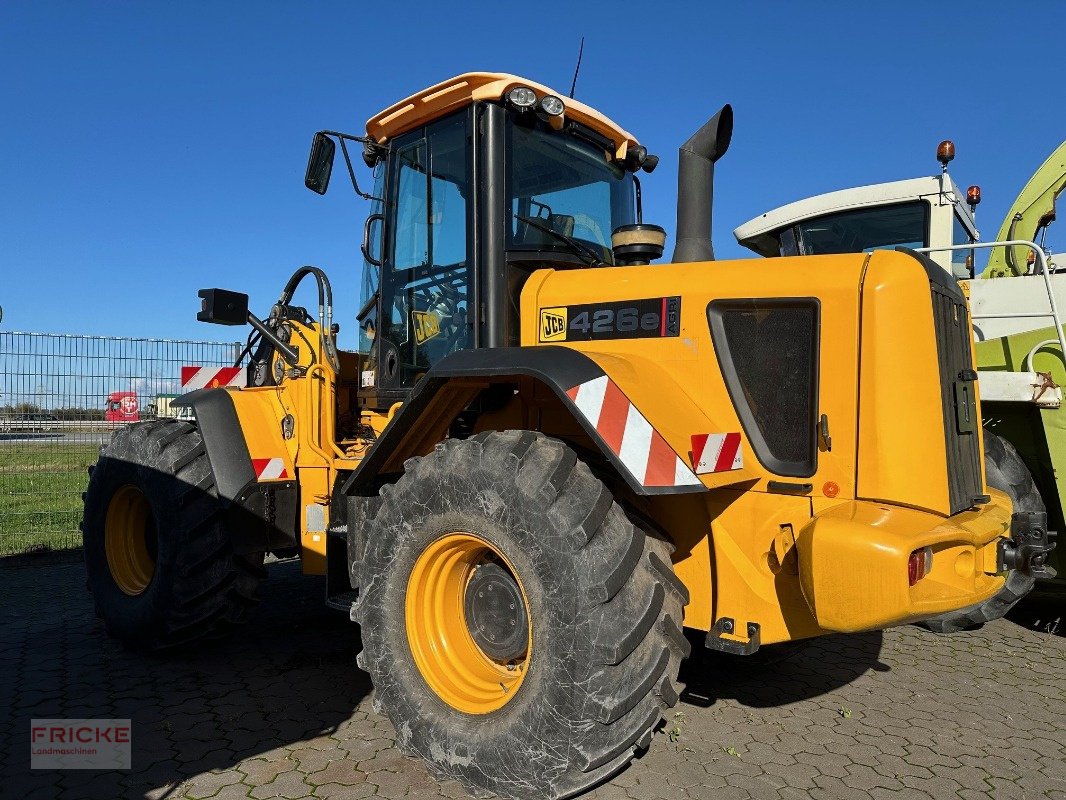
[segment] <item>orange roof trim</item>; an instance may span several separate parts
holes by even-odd
[[[594,109],[576,100],[568,98],[544,85],[510,74],[477,72],[463,74],[428,88],[393,105],[371,118],[366,125],[367,134],[380,143],[475,101],[500,100],[512,88],[519,85],[528,86],[540,95],[553,94],[563,98],[566,108],[566,117],[585,125],[609,139],[615,144],[617,157],[624,158],[629,147],[639,143],[634,136]]]

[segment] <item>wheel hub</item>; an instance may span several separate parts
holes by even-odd
[[[519,573],[499,549],[482,536],[456,530],[429,542],[413,564],[407,587],[405,603],[405,624],[411,655],[428,688],[452,708],[467,714],[489,714],[505,706],[517,695],[527,673],[534,649],[528,600]]]
[[[528,622],[520,588],[507,569],[493,562],[487,562],[478,566],[471,577],[465,593],[464,606],[466,621],[469,633],[479,648],[492,659],[506,663],[520,660],[526,652],[528,641]]]
[[[140,595],[146,590],[154,575],[157,555],[157,533],[151,507],[145,495],[134,485],[125,485],[117,490],[111,499],[106,513],[104,529],[105,552],[111,576],[120,590],[130,596]]]

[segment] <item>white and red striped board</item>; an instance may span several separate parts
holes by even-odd
[[[265,459],[252,459],[253,469],[255,473],[257,481],[282,480],[288,480],[290,477],[283,458],[277,457]]]
[[[701,481],[610,378],[604,375],[572,387],[567,394],[579,411],[598,433],[605,445],[613,451],[638,484],[651,488],[669,488],[701,485]]]
[[[693,462],[696,474],[702,474],[724,472],[743,468],[743,456],[741,448],[741,434],[737,432],[724,433],[696,434],[691,436]]]
[[[204,367],[191,365],[181,367],[181,388],[185,391],[191,391],[204,388],[235,387],[242,388],[246,386],[246,370],[242,367]]]

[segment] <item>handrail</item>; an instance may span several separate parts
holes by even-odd
[[[937,251],[953,251],[1020,246],[1029,247],[1036,255],[1036,265],[1043,278],[1049,301],[1050,309],[1049,313],[1030,312],[972,315],[972,319],[995,318],[1004,319],[1034,317],[1051,317],[1055,325],[1062,360],[1066,365],[1066,334],[1063,330],[1062,323],[1050,278],[1046,256],[1042,248],[1034,242],[1023,240],[1006,240],[1002,241],[947,246],[916,248],[917,252],[925,253]],[[1031,359],[1041,347],[1057,340],[1050,339],[1040,343],[1030,351],[1023,363],[1023,367],[1031,367]]]

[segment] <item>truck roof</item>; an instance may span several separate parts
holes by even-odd
[[[736,228],[733,234],[740,244],[760,252],[759,244],[766,235],[804,220],[858,208],[893,204],[941,194],[942,182],[941,176],[931,176],[844,189],[807,198],[768,211]],[[973,216],[963,202],[965,196],[949,175],[945,177],[944,193],[956,206],[956,211],[975,236],[976,226]]]
[[[503,98],[510,89],[516,86],[528,86],[540,95],[551,94],[564,99],[566,117],[587,126],[612,141],[619,157],[624,157],[627,147],[639,144],[635,137],[598,111],[548,87],[521,77],[504,73],[472,72],[460,75],[420,91],[390,106],[368,120],[366,126],[367,135],[381,143],[438,117],[476,101],[497,101]]]

